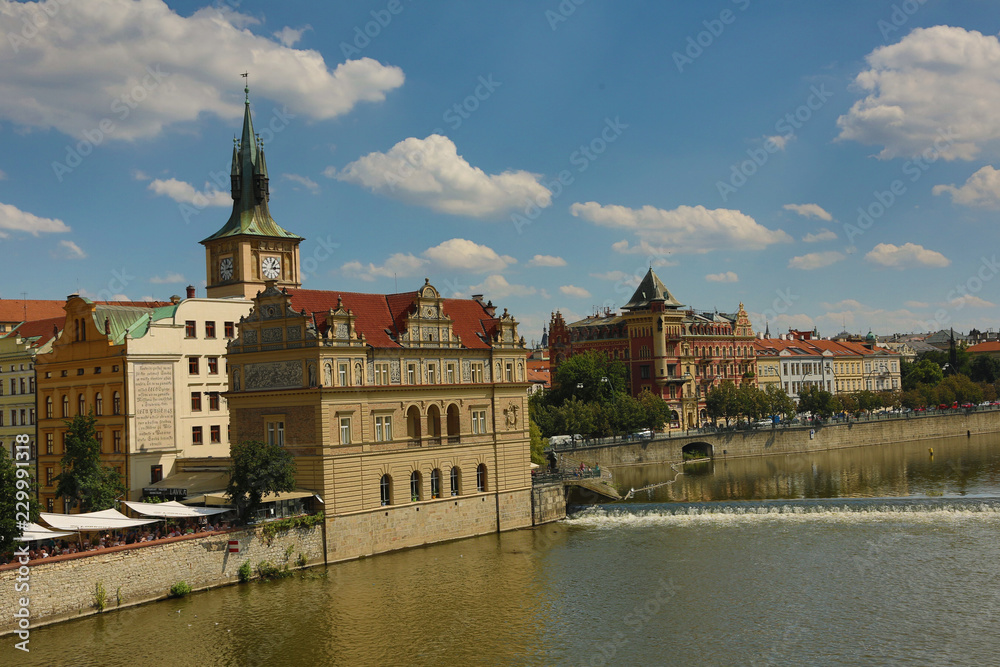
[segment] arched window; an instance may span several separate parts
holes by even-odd
[[[119,392],[115,391],[113,394],[113,405],[112,407],[114,415],[121,415],[121,401]]]
[[[64,395],[62,401],[62,418],[69,418],[69,413],[70,409],[69,404],[69,397],[66,395]]]
[[[380,502],[381,506],[386,506],[391,504],[392,490],[392,480],[390,475],[386,474],[380,478]]]
[[[476,476],[477,492],[483,492],[487,491],[487,469],[485,464],[480,464],[477,468]]]
[[[451,467],[450,476],[450,490],[452,496],[458,496],[460,493],[460,470],[457,466]]]
[[[441,498],[441,473],[439,469],[436,468],[431,471],[431,493],[432,499]]]
[[[46,398],[45,406],[46,418],[51,420],[53,417],[53,400],[51,396]]]
[[[86,404],[85,395],[81,393],[78,396],[78,415],[86,415]]]
[[[95,394],[95,415],[100,417],[103,413],[103,401],[102,394],[99,392]]]
[[[416,502],[421,500],[421,476],[419,471],[413,471],[410,477],[411,502]]]

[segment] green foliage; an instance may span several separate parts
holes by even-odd
[[[796,413],[796,406],[793,400],[776,384],[769,384],[764,391],[768,407],[766,414],[780,416],[783,420],[787,421],[793,418]]]
[[[800,411],[809,412],[824,419],[829,418],[833,414],[840,411],[840,403],[833,394],[814,385],[808,386],[799,393],[799,402],[798,406]]]
[[[540,428],[533,418],[529,420],[530,430],[530,453],[531,461],[539,465],[543,465],[546,463],[544,451],[548,444],[548,440],[542,437],[542,433]]]
[[[25,507],[24,503],[28,504],[28,519],[37,522],[39,510],[34,481],[27,467],[18,467],[10,457],[6,447],[0,447],[0,554],[12,552],[16,546],[16,538],[21,537],[22,531],[18,526],[18,512],[24,513]],[[20,519],[24,519],[23,514]]]
[[[941,367],[947,362],[946,357],[940,364],[926,356],[915,363],[901,362],[901,369],[902,387],[904,391],[916,388],[917,384],[924,384],[934,387],[945,377]],[[933,355],[944,353],[927,353]]]
[[[304,554],[300,552],[295,562],[298,567],[302,568],[307,565],[307,559]]]
[[[238,577],[240,582],[243,583],[250,581],[252,574],[252,568],[249,560],[245,560],[241,565],[238,570]]]
[[[121,475],[112,468],[102,466],[100,459],[100,445],[97,440],[95,427],[96,419],[92,412],[87,415],[78,415],[70,421],[65,422],[67,427],[65,451],[61,461],[63,472],[55,478],[57,484],[56,495],[67,498],[83,512],[99,511],[112,508],[116,498],[124,496],[125,488]]]
[[[260,506],[262,497],[268,493],[289,492],[295,489],[295,466],[292,454],[279,445],[271,445],[258,441],[246,441],[231,445],[232,465],[230,469],[230,479],[226,491],[226,496],[236,507],[241,522],[246,524]]]
[[[291,576],[287,563],[282,569],[267,560],[258,562],[257,569],[258,577],[263,580],[277,579]]]
[[[107,593],[104,585],[102,581],[97,581],[95,588],[95,607],[100,614],[104,611],[107,605]]]
[[[597,352],[589,352],[573,356],[559,365],[553,379],[553,388],[548,393],[550,397],[547,402],[551,405],[560,405],[572,397],[576,397],[587,403],[606,400],[615,394],[628,392],[627,379],[628,375],[626,365],[621,360],[610,360],[604,355]]]
[[[183,581],[171,585],[169,597],[175,598],[184,597],[192,592],[190,585]]]
[[[314,515],[305,515],[287,518],[275,521],[271,521],[264,524],[262,530],[263,537],[269,545],[277,535],[295,528],[309,528],[321,524],[324,518],[324,514],[320,512]]]
[[[992,384],[1000,380],[1000,359],[995,358],[985,355],[978,355],[971,361],[969,376],[974,382]]]

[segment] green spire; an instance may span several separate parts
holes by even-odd
[[[268,209],[269,192],[267,168],[259,138],[254,132],[249,100],[249,89],[245,87],[246,100],[242,132],[238,145],[234,144],[231,174],[232,197],[234,201],[231,217],[222,228],[202,242],[224,237],[244,234],[292,239],[302,238],[285,230],[274,221]]]

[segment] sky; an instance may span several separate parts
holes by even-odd
[[[233,137],[240,132],[245,84],[267,155],[273,218],[306,240],[300,245],[305,288],[384,293],[415,290],[428,278],[446,298],[483,294],[519,319],[524,338],[536,341],[556,309],[569,321],[624,304],[650,266],[684,305],[703,311],[734,312],[742,301],[758,330],[817,329],[821,335],[997,328],[1000,314],[1000,14],[990,0],[686,1],[583,0],[268,2],[259,1],[49,0],[37,4],[0,1],[0,299],[61,299],[74,292],[93,298],[165,299],[191,284],[205,294],[204,239],[226,223],[231,207],[228,176]]]

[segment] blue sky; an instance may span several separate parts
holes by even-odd
[[[828,336],[843,330],[880,333],[997,327],[1000,298],[997,213],[1000,202],[1000,16],[986,0],[806,3],[789,1],[643,2],[586,0],[478,2],[163,2],[159,0],[52,0],[0,4],[0,249],[4,270],[0,298],[60,298],[77,291],[92,297],[165,298],[193,283],[202,295],[206,269],[201,241],[229,218],[228,165],[242,113],[245,70],[257,129],[266,141],[273,216],[301,237],[307,288],[378,292],[414,290],[426,276],[448,297],[482,293],[520,318],[526,339],[536,338],[556,308],[572,319],[622,304],[650,265],[684,304],[732,312],[742,300],[757,326],[813,328]]]

